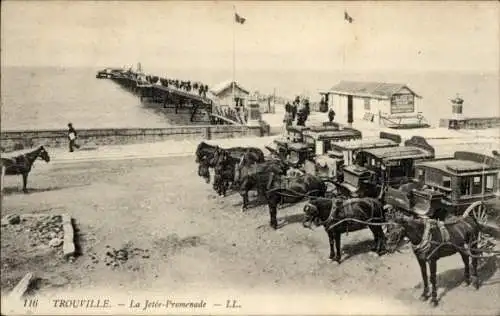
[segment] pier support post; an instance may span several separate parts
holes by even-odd
[[[205,136],[204,134],[206,140],[210,140],[211,138],[211,128],[212,127],[208,126],[205,129],[205,134],[204,132]]]

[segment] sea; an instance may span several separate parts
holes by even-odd
[[[139,99],[110,80],[95,78],[98,68],[46,67],[1,67],[1,130],[48,129],[64,129],[69,121],[77,128],[166,127],[174,124],[165,113],[150,104],[141,103]],[[500,78],[498,72],[441,72],[352,71],[266,70],[237,70],[237,81],[248,90],[292,99],[297,95],[308,96],[312,102],[320,99],[319,91],[327,90],[342,80],[404,83],[422,97],[422,113],[432,125],[438,124],[440,118],[445,118],[451,115],[451,100],[458,93],[464,100],[464,115],[474,117],[500,116]],[[147,73],[183,80],[200,81],[212,86],[231,77],[233,71],[220,69],[167,69],[155,68]]]

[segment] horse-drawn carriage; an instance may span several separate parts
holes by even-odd
[[[416,163],[415,168],[415,182],[404,190],[392,188],[388,188],[384,199],[385,203],[396,211],[402,212],[407,215],[444,220],[450,216],[467,216],[471,215],[477,220],[483,223],[490,217],[496,218],[497,223],[500,216],[500,205],[498,195],[498,177],[500,170],[500,159],[476,153],[458,151],[452,158],[438,159]]]
[[[435,155],[434,148],[428,144],[423,137],[415,136],[405,142],[403,146],[396,147],[388,146],[384,147],[363,149],[357,152],[353,158],[354,164],[343,166],[342,171],[343,181],[336,184],[340,195],[347,197],[374,197],[381,198],[384,192],[390,187],[398,187],[412,181],[415,163],[426,160],[433,159]]]
[[[401,137],[398,135],[381,132],[379,138],[373,139],[358,139],[335,142],[331,142],[330,149],[324,155],[318,155],[312,159],[306,160],[304,168],[306,173],[315,175],[325,179],[336,181],[342,181],[341,177],[342,173],[342,167],[353,164],[357,152],[363,149],[393,147],[397,147],[401,142]]]
[[[279,140],[274,141],[277,148],[276,152],[280,158],[292,166],[296,168],[302,169],[308,160],[313,160],[316,156],[325,154],[331,148],[331,144],[335,142],[350,140],[361,139],[362,135],[360,131],[350,128],[346,128],[340,125],[334,125],[330,126],[315,126],[303,128],[303,127],[292,127],[288,129],[291,134],[289,141]]]

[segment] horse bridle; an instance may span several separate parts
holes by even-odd
[[[334,213],[335,203],[332,202],[332,206],[330,210],[329,214],[326,220],[322,221],[320,220],[319,215],[319,209],[318,213],[312,216],[311,217],[309,221],[304,220],[303,224],[305,228],[311,228],[311,224],[313,223],[318,227],[322,225],[326,227],[330,223],[334,221]],[[313,205],[309,202],[306,206],[310,207],[312,206],[317,209],[319,208],[317,206]],[[307,227],[305,224],[307,221],[309,224]]]

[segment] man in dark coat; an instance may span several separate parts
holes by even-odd
[[[300,98],[298,95],[292,104],[291,111],[292,118],[292,122],[293,120],[294,122],[297,115],[297,108],[299,107],[300,103]]]
[[[69,146],[69,150],[70,152],[74,152],[74,148],[75,148],[79,149],[80,147],[76,142],[77,134],[75,129],[73,128],[72,123],[68,123],[68,132]]]
[[[334,119],[336,114],[334,110],[332,109],[334,108],[331,108],[328,113],[328,118],[330,123],[332,123]]]

